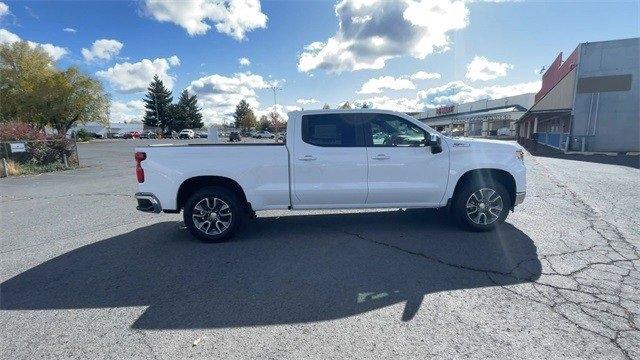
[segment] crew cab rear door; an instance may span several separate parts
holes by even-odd
[[[405,207],[420,206],[436,206],[440,204],[444,195],[448,179],[449,163],[448,148],[439,153],[433,154],[430,147],[426,145],[426,140],[429,134],[423,129],[409,120],[393,114],[371,112],[362,114],[367,144],[368,162],[368,190],[367,205],[384,207],[393,206]]]
[[[292,202],[293,208],[325,208],[360,207],[365,204],[367,193],[367,152],[364,142],[364,135],[359,115],[354,113],[320,113],[303,115],[294,133],[295,143],[291,160],[293,193]]]

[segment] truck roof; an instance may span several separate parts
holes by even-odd
[[[343,113],[379,113],[396,114],[400,114],[405,116],[409,115],[407,113],[389,110],[381,109],[375,109],[367,108],[365,109],[359,108],[355,109],[326,109],[304,110],[298,110],[292,111],[288,114],[298,114],[302,115],[309,114],[317,114],[324,113],[328,114]]]

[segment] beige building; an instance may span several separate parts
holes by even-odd
[[[535,93],[518,95],[499,99],[488,99],[430,109],[415,116],[438,131],[447,135],[496,138],[516,138],[516,121],[534,104]]]
[[[627,39],[584,43],[578,45],[569,57],[563,60],[562,53],[558,55],[542,77],[542,87],[535,97],[536,102],[518,122],[518,141],[525,146],[540,144],[563,151],[624,153],[640,151],[640,80],[640,38]]]

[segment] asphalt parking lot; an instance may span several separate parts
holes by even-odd
[[[423,210],[402,211],[264,212],[231,243],[205,244],[195,241],[182,226],[179,215],[138,213],[132,195],[136,190],[132,147],[154,140],[116,140],[79,144],[82,169],[0,180],[0,208],[2,231],[0,278],[0,352],[4,359],[45,358],[328,358],[564,358],[603,359],[640,358],[640,190],[640,170],[632,167],[545,157],[526,156],[529,186],[527,199],[497,232],[480,234],[461,231],[440,212]]]

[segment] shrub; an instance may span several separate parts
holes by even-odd
[[[91,133],[84,129],[81,129],[74,133],[77,140],[82,141],[88,141],[92,139],[93,139],[93,137]]]
[[[0,123],[0,141],[32,140],[42,140],[46,139],[46,134],[32,125],[23,122],[15,121],[11,121],[13,122]]]
[[[22,170],[19,164],[9,159],[6,163],[8,176],[9,175],[10,176],[20,175]],[[2,171],[2,176],[4,176],[4,171]]]
[[[60,162],[55,162],[43,165],[39,164],[28,163],[24,164],[20,164],[11,160],[7,160],[7,172],[9,176],[16,176],[23,175],[36,174],[55,171],[65,170],[73,168],[73,167],[68,168],[64,166],[64,164]],[[4,169],[0,173],[0,177],[4,177]]]

